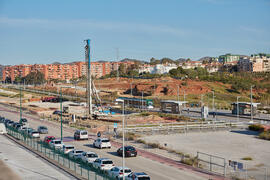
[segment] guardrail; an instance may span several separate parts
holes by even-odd
[[[81,176],[84,179],[93,180],[116,180],[113,178],[108,176],[108,174],[104,171],[94,168],[92,164],[88,163],[85,163],[80,160],[72,158],[58,150],[59,149],[52,148],[46,143],[37,138],[33,138],[27,134],[19,131],[16,129],[12,127],[8,126],[6,126],[7,132],[10,136],[12,136],[26,145],[31,149],[40,153],[45,156],[45,157],[55,161],[56,162],[60,165],[74,172],[74,174]]]

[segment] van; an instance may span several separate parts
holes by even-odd
[[[76,130],[74,134],[74,140],[81,140],[85,139],[88,140],[88,132],[84,130]]]
[[[0,123],[0,134],[6,134],[7,133],[6,128],[4,123]]]

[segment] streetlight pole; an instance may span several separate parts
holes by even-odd
[[[238,100],[240,97],[241,96],[237,96],[237,122],[239,122],[239,104]]]
[[[214,102],[214,91],[212,91],[213,95],[212,99],[212,103],[213,113],[215,111]]]
[[[60,104],[61,118],[61,140],[62,142],[63,138],[62,134],[63,136],[62,132],[63,134],[62,127],[62,112],[63,114],[62,110],[63,112],[62,108],[63,110],[62,105],[62,87],[60,87]]]
[[[253,97],[252,92],[253,85],[251,85],[250,99],[251,99],[250,109],[251,115],[251,123],[253,120],[253,106],[252,103],[253,105],[252,99],[252,95]]]
[[[123,180],[125,180],[124,174],[125,172],[125,147],[124,143],[125,139],[124,140],[125,136],[124,138],[125,134],[124,123],[125,119],[124,106],[124,101],[123,99],[122,106],[123,107],[122,112],[123,117],[122,124],[122,150],[123,148],[122,155],[122,160],[123,174]]]
[[[20,121],[21,123],[22,115],[22,97],[21,99],[22,93],[22,88],[20,86]]]

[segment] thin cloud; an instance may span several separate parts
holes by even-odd
[[[127,31],[150,33],[163,33],[172,35],[177,36],[185,36],[191,33],[191,31],[164,25],[158,25],[142,24],[134,23],[118,22],[114,22],[94,21],[81,19],[71,20],[58,20],[36,19],[22,19],[14,18],[0,17],[0,24],[2,24],[12,26],[38,27],[47,28],[49,29],[54,28],[62,28],[66,27],[73,28],[71,27],[92,28],[104,30]]]

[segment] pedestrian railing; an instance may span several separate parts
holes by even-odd
[[[79,159],[71,158],[67,155],[69,154],[64,154],[60,149],[56,149],[49,146],[49,145],[38,138],[33,138],[29,135],[26,133],[19,131],[13,127],[7,126],[6,128],[8,134],[19,140],[30,148],[41,153],[46,157],[52,160],[53,160],[62,166],[69,169],[75,173],[72,173],[80,176],[85,179],[92,180],[116,180],[113,178],[108,176],[106,172],[99,169],[95,168],[92,164],[83,162]]]

